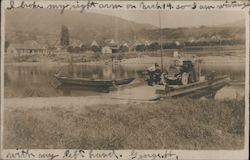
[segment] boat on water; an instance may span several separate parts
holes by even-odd
[[[230,83],[230,78],[227,75],[215,77],[212,79],[206,79],[192,83],[185,85],[165,85],[165,87],[156,89],[156,94],[157,94],[162,98],[170,98],[181,97],[186,96],[192,98],[198,98],[203,97],[210,98],[214,98],[218,90],[219,90]]]
[[[75,88],[77,87],[82,88],[90,88],[104,90],[109,91],[121,85],[123,85],[131,83],[135,78],[131,77],[132,78],[128,78],[113,80],[93,79],[83,78],[78,77],[74,77],[60,76],[59,74],[55,74],[54,77],[62,84],[60,85],[69,86],[67,87],[71,86]]]
[[[186,96],[192,98],[199,98],[201,97],[214,98],[218,90],[219,90],[225,86],[230,84],[230,80],[229,76],[225,75],[218,75],[213,71],[205,76],[201,76],[200,70],[201,70],[199,61],[184,60],[181,65],[176,65],[170,66],[167,72],[162,74],[161,78],[153,78],[156,76],[152,76],[146,79],[146,81],[150,82],[149,85],[155,84],[156,90],[156,94],[161,98],[170,98],[181,97]],[[154,70],[153,74],[157,73]]]

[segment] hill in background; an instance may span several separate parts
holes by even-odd
[[[27,32],[38,35],[43,35],[56,36],[56,37],[60,35],[61,27],[63,24],[69,28],[70,36],[81,40],[87,42],[95,40],[100,41],[104,39],[112,38],[116,38],[119,40],[128,40],[134,38],[134,33],[138,32],[143,29],[156,29],[153,25],[141,24],[115,17],[98,14],[85,12],[84,13],[74,12],[67,12],[61,15],[58,11],[52,10],[47,10],[45,13],[44,10],[35,10],[24,10],[6,11],[6,28],[7,32],[11,33],[16,32]],[[11,38],[7,33],[7,39]]]
[[[168,28],[162,29],[162,32],[155,26],[147,24],[142,24],[116,17],[93,13],[86,12],[80,13],[76,11],[66,12],[61,15],[58,11],[52,10],[45,10],[19,9],[12,11],[6,11],[6,40],[10,42],[21,42],[32,39],[52,44],[59,40],[62,25],[68,26],[71,39],[77,39],[88,45],[94,40],[101,43],[107,39],[114,39],[121,42],[134,42],[136,37],[136,40],[159,41],[161,32],[163,41],[180,40],[187,41],[191,39],[208,39],[214,36],[224,39],[245,39],[245,27],[240,23],[235,23],[218,26],[200,26],[189,28]]]

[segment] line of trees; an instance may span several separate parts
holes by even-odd
[[[190,42],[185,42],[179,43],[173,42],[163,43],[162,45],[162,49],[179,49],[184,47],[197,46],[210,46],[227,45],[234,45],[245,44],[245,41],[242,39],[226,39],[224,40],[215,40],[205,41],[207,40],[202,41]],[[146,51],[156,51],[160,49],[161,47],[159,43],[158,42],[154,42],[149,45],[141,44],[136,45],[135,47],[135,51],[141,52]]]
[[[208,46],[223,45],[234,45],[243,44],[246,42],[242,39],[223,39],[221,40],[213,40],[205,41],[189,42],[185,42],[184,45],[187,46]]]
[[[70,45],[67,47],[67,51],[73,53],[81,53],[86,51],[90,51],[90,50],[96,53],[99,52],[101,52],[101,47],[95,46],[89,47],[91,46],[87,46],[83,44],[83,46],[82,44],[79,48],[79,46],[75,46],[75,47]]]
[[[70,45],[67,47],[67,51],[73,53],[81,53],[87,51],[92,51],[96,53],[101,52],[102,48],[103,47],[93,46],[87,46],[83,44],[83,46],[82,44],[79,48],[79,46],[75,46],[75,47]],[[124,53],[129,51],[129,47],[121,45],[118,49],[120,51],[118,52]]]

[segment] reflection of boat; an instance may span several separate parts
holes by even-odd
[[[185,85],[168,85],[164,87],[166,88],[158,89],[157,88],[156,93],[160,95],[160,97],[178,97],[187,96],[193,98],[197,98],[204,97],[204,96],[208,98],[214,98],[216,92],[225,86],[229,84],[230,80],[231,79],[227,76],[218,76],[220,77],[215,77],[212,79],[205,80],[192,83]]]
[[[61,85],[68,86],[73,86],[77,88],[77,87],[82,88],[86,87],[87,88],[96,88],[102,90],[110,90],[115,87],[119,85],[122,85],[131,83],[135,78],[131,78],[116,80],[94,80],[86,78],[82,78],[72,77],[61,76],[57,74],[54,74],[55,78],[63,84]]]

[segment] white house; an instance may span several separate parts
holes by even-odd
[[[42,54],[47,53],[47,48],[43,45],[42,45],[35,41],[31,40],[27,41],[23,42],[25,43],[11,43],[7,49],[7,53],[10,54]]]
[[[102,54],[112,54],[112,50],[109,46],[105,46],[103,47],[102,48],[102,52],[101,50]]]

